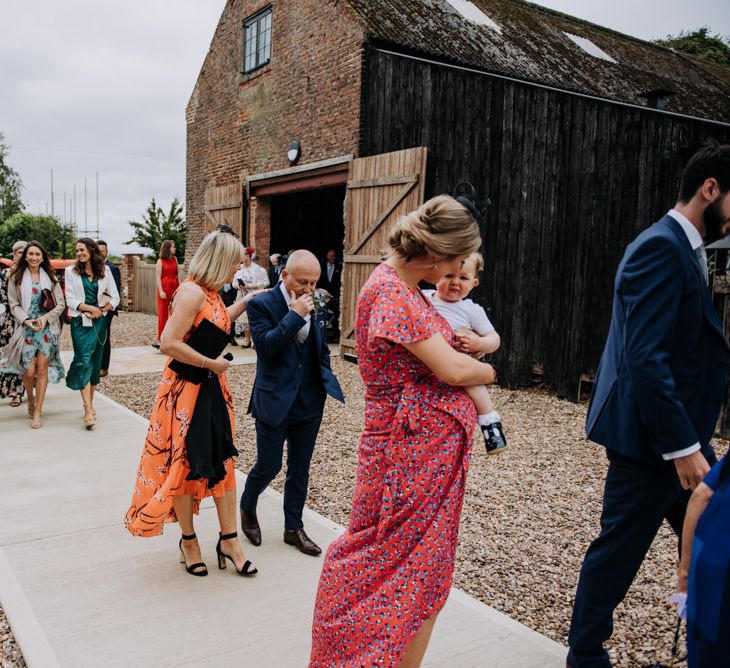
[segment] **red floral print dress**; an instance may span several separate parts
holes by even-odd
[[[344,535],[331,544],[325,557],[314,612],[311,667],[397,666],[411,638],[418,632],[424,621],[443,608],[451,588],[459,524],[476,416],[473,404],[463,389],[447,386],[402,345],[428,339],[439,331],[450,344],[453,336],[450,326],[420,292],[412,290],[388,264],[381,264],[366,282],[358,298],[356,321],[357,352],[360,372],[365,385],[365,423],[360,442],[356,483],[349,525]]]
[[[225,461],[226,477],[211,489],[206,479],[187,481],[187,476],[190,471],[185,440],[201,386],[184,380],[169,368],[170,357],[162,375],[138,469],[131,505],[125,517],[125,526],[135,536],[150,537],[162,534],[164,523],[176,521],[172,498],[177,495],[193,495],[194,513],[198,514],[200,501],[207,496],[219,497],[235,487],[235,460],[231,458]],[[226,332],[230,330],[230,319],[226,308],[217,292],[202,287],[207,297],[202,310],[196,315],[191,333],[205,317]],[[228,410],[232,432],[234,427],[233,398],[225,373],[217,376]]]

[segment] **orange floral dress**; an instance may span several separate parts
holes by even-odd
[[[235,462],[233,456],[225,461],[226,478],[210,488],[207,479],[186,480],[190,471],[185,440],[201,386],[182,379],[168,367],[173,358],[169,358],[162,375],[138,469],[131,505],[125,517],[125,525],[132,535],[146,537],[161,535],[164,522],[175,522],[176,518],[172,503],[176,495],[193,495],[195,515],[199,512],[200,501],[207,496],[219,497],[235,487]],[[201,287],[206,295],[205,305],[197,315],[190,333],[206,318],[225,331],[230,331],[230,317],[218,293]],[[234,425],[233,398],[226,374],[221,374],[218,378],[230,419],[232,434]]]

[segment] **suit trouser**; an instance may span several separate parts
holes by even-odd
[[[107,334],[105,343],[103,349],[101,368],[103,370],[108,370],[110,363],[111,348],[110,333],[112,321],[114,316],[111,311],[105,315],[107,326]]]
[[[612,665],[602,644],[611,637],[613,629],[613,612],[626,595],[664,519],[668,522],[681,541],[681,532],[690,493],[682,489],[674,465],[650,466],[608,450],[609,465],[605,485],[600,533],[587,550],[579,578],[568,639],[569,645],[568,661],[573,668],[606,668]],[[712,465],[716,460],[713,449],[709,447],[702,452]],[[672,580],[673,573],[666,573],[668,587]]]
[[[255,515],[258,497],[281,470],[284,442],[287,441],[287,468],[283,500],[285,524],[286,529],[303,528],[302,515],[307,495],[310,464],[323,413],[323,400],[318,402],[319,406],[316,410],[298,410],[296,399],[294,408],[279,426],[270,426],[256,419],[257,449],[257,462],[248,474],[240,505],[248,512]]]

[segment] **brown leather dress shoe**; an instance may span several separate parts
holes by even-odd
[[[284,534],[284,542],[287,544],[296,546],[302,553],[313,556],[321,555],[322,549],[308,537],[303,528],[299,528],[293,530],[285,529]]]
[[[261,545],[261,533],[259,524],[256,515],[252,514],[241,508],[240,511],[242,531],[244,534],[253,545],[257,546]]]

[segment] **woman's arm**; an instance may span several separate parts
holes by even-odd
[[[196,316],[204,306],[205,300],[205,294],[201,288],[193,283],[187,282],[178,290],[173,303],[172,312],[162,333],[160,340],[160,352],[170,356],[179,361],[190,365],[210,370],[217,374],[224,373],[230,363],[222,357],[212,359],[204,356],[186,344],[183,340],[192,327]]]
[[[79,295],[76,290],[77,286],[76,276],[77,276],[73,270],[73,266],[70,266],[65,269],[65,297],[66,303],[71,310],[80,311],[79,307],[83,304],[85,296],[82,288],[82,293]]]
[[[457,342],[457,349],[468,354],[477,353],[488,354],[496,351],[500,347],[501,339],[495,329],[481,336],[475,332],[471,331],[469,333],[459,336]]]
[[[166,294],[163,290],[161,282],[162,266],[161,259],[158,259],[155,266],[156,285],[159,296],[163,300],[167,298]]]
[[[23,325],[29,319],[27,314],[23,309],[20,303],[20,285],[15,283],[14,280],[8,280],[8,300],[9,310],[19,325]]]
[[[682,533],[682,541],[681,558],[678,570],[677,592],[687,592],[689,568],[691,563],[693,543],[697,524],[713,495],[713,490],[704,483],[700,483],[695,489],[690,499],[686,513]]]
[[[490,364],[480,362],[462,353],[456,351],[447,343],[442,334],[438,333],[429,339],[404,345],[406,349],[417,357],[441,380],[450,385],[465,387],[479,385],[490,385],[496,380],[496,373]]]
[[[260,292],[256,291],[248,294],[241,299],[230,306],[227,309],[231,322],[237,320],[247,309],[249,301]]]

